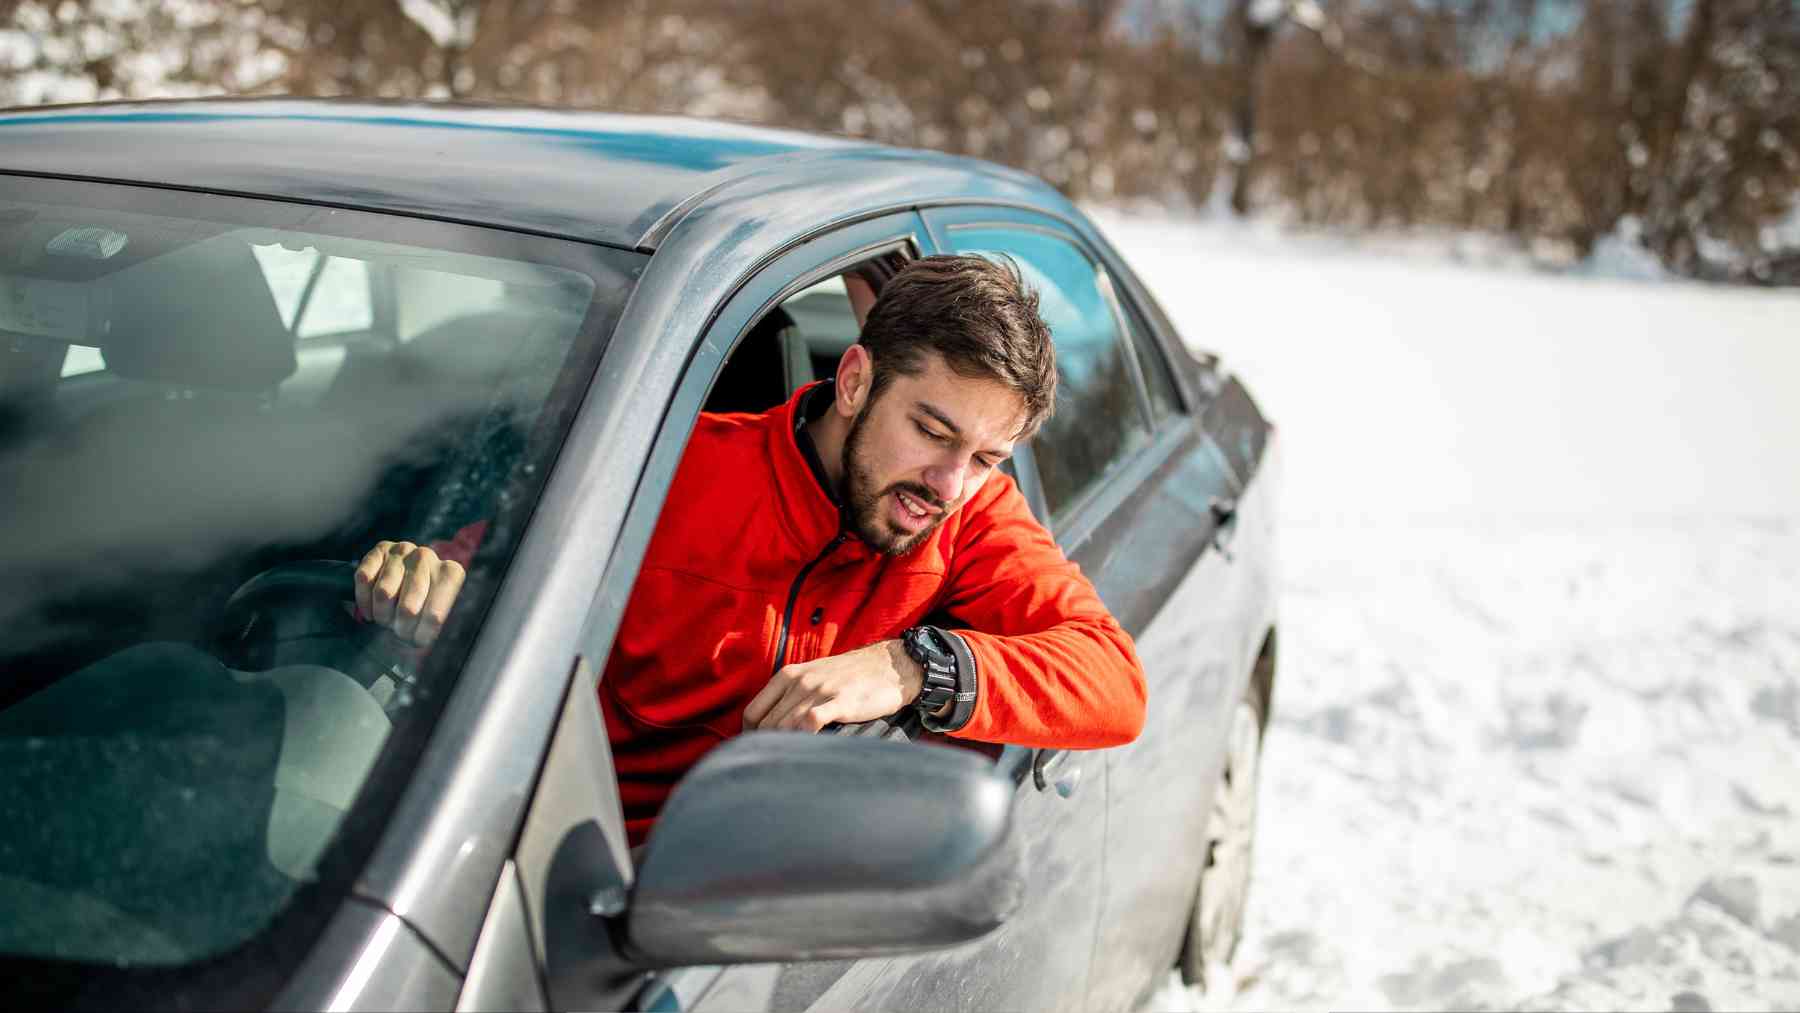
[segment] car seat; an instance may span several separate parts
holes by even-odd
[[[106,281],[109,304],[100,324],[100,350],[117,395],[9,453],[0,466],[0,481],[8,490],[0,514],[9,530],[35,533],[8,546],[5,569],[14,593],[0,617],[15,620],[51,612],[82,617],[82,623],[9,643],[8,656],[30,655],[34,663],[0,694],[10,698],[121,644],[145,638],[190,640],[207,603],[195,596],[223,596],[261,563],[256,555],[275,546],[304,543],[330,529],[357,485],[356,444],[342,426],[313,412],[278,415],[275,388],[295,368],[294,346],[248,243],[227,234],[184,246],[118,272]]]
[[[278,405],[277,388],[297,367],[293,337],[282,321],[265,278],[246,240],[224,236],[192,244],[118,273],[112,281],[112,308],[99,349],[109,372],[125,382],[122,396],[78,421],[68,432],[78,480],[116,512],[113,529],[128,540],[178,555],[202,541],[242,545],[304,541],[318,537],[343,515],[344,503],[367,478],[370,462],[358,460],[359,445],[346,425],[314,409]]]
[[[789,395],[815,378],[805,339],[792,317],[780,306],[772,309],[755,324],[732,352],[708,396],[703,410],[714,413],[763,412],[784,403]]]
[[[10,775],[0,783],[0,807],[18,816],[0,834],[0,903],[10,914],[0,925],[0,943],[9,953],[177,965],[217,953],[253,934],[299,885],[315,877],[318,861],[355,800],[390,731],[389,720],[371,696],[340,671],[296,664],[258,673],[236,672],[186,644],[146,643],[116,653],[0,714],[0,751]]]

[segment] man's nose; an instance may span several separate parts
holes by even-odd
[[[958,502],[968,469],[967,462],[958,457],[935,464],[927,468],[924,474],[925,483],[936,496],[942,505],[947,506]]]

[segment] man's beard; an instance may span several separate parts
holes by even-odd
[[[843,489],[839,491],[845,523],[868,547],[887,555],[898,556],[910,551],[932,534],[948,514],[944,503],[925,486],[910,482],[895,483],[879,490],[874,489],[876,478],[859,453],[863,438],[865,421],[869,408],[865,408],[852,422],[842,452]],[[925,528],[915,533],[894,530],[886,521],[886,502],[895,491],[902,491],[919,502],[939,511]]]

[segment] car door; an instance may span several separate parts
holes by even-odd
[[[1224,448],[1219,421],[1240,414],[1226,410],[1227,392],[1189,400],[1190,409],[1169,413],[1161,430],[1174,449],[1110,523],[1119,541],[1115,548],[1090,550],[1122,559],[1126,570],[1144,574],[1138,591],[1151,599],[1136,607],[1144,626],[1133,629],[1152,684],[1153,711],[1139,742],[1109,753],[1109,770],[1118,790],[1108,821],[1109,840],[1121,845],[1112,862],[1090,996],[1094,1009],[1133,1009],[1161,981],[1176,958],[1196,899],[1198,878],[1206,858],[1205,823],[1222,766],[1230,718],[1247,686],[1266,623],[1262,608],[1272,592],[1260,540],[1243,538],[1238,517],[1246,473]],[[1145,315],[1128,308],[1125,319],[1135,332],[1147,382],[1168,366],[1167,347],[1144,325]],[[1132,563],[1153,558],[1155,565]]]
[[[1179,384],[1162,344],[1132,303],[1123,301],[1112,279],[1124,270],[1074,230],[1048,217],[1011,209],[949,208],[927,213],[942,246],[954,251],[1003,253],[1015,259],[1041,289],[1042,311],[1057,341],[1060,377],[1057,414],[1031,442],[1028,454],[1053,531],[1136,641],[1150,689],[1146,726],[1137,741],[1093,757],[1039,758],[1040,765],[1080,763],[1107,778],[1107,857],[1087,1001],[1090,1008],[1114,1008],[1138,1000],[1143,987],[1173,964],[1200,867],[1202,833],[1222,730],[1234,689],[1235,628],[1240,622],[1235,573],[1217,544],[1229,535],[1220,520],[1236,491],[1236,478],[1200,423],[1199,393]]]
[[[1012,809],[1027,873],[1024,903],[1008,923],[990,936],[964,946],[928,954],[865,960],[677,969],[653,975],[637,1001],[639,1008],[715,1010],[839,1008],[952,1009],[1079,1009],[1084,991],[1092,928],[1100,903],[1099,886],[1105,818],[1105,780],[1098,767],[1084,784],[1067,777],[1040,785],[1033,775],[1031,750],[995,747],[994,762],[1017,785]],[[707,334],[696,336],[695,352],[652,456],[672,468],[695,416],[717,381],[727,375],[727,353],[743,345],[767,312],[857,262],[884,253],[899,252],[909,257],[932,251],[920,216],[910,212],[867,221],[817,237],[776,259],[747,280],[719,312]],[[642,482],[627,528],[647,538],[671,473],[653,473]],[[882,918],[880,902],[870,900],[866,917]]]

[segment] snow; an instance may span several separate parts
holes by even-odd
[[[1468,236],[1356,243],[1253,226],[1099,212],[1096,216],[1192,342],[1222,355],[1279,425],[1286,452],[1281,533],[1281,666],[1263,766],[1262,803],[1250,913],[1231,994],[1195,995],[1171,979],[1147,1009],[1775,1009],[1800,1007],[1800,466],[1800,293],[1621,278],[1602,260],[1550,274]]]
[[[1599,239],[1586,263],[1580,266],[1579,272],[1601,278],[1647,281],[1669,280],[1670,276],[1657,259],[1639,241],[1642,231],[1641,223],[1633,216],[1624,216],[1613,230]]]

